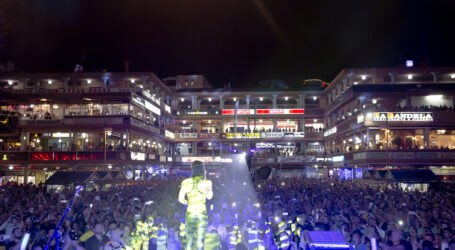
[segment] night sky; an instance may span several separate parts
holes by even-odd
[[[301,0],[292,1],[282,0],[53,0],[0,0],[0,62],[13,61],[18,71],[31,72],[69,72],[78,63],[84,66],[85,71],[123,71],[126,59],[130,62],[130,71],[151,71],[162,77],[180,74],[204,74],[215,87],[230,81],[233,86],[255,85],[257,81],[266,79],[315,78],[331,81],[341,69],[349,67],[377,67],[396,66],[408,58],[432,66],[455,66],[454,40],[450,37],[454,31],[455,1],[414,0],[410,1],[388,0],[373,1],[317,0],[313,1]]]

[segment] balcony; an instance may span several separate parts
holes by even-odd
[[[44,151],[40,152],[34,151],[6,151],[0,152],[0,164],[63,164],[104,164],[105,160],[104,158],[105,152],[103,151]],[[142,162],[171,162],[173,161],[172,157],[148,153],[125,150],[117,151],[106,151],[106,163],[111,164],[124,164],[125,161],[130,161],[132,164]]]

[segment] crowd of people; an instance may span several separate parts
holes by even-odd
[[[382,186],[371,186],[364,182],[342,181],[327,179],[294,178],[288,179],[274,179],[254,184],[248,181],[239,182],[237,178],[220,178],[210,175],[213,183],[213,199],[207,202],[208,218],[207,237],[220,245],[220,249],[246,249],[254,244],[260,249],[303,249],[305,245],[304,231],[341,231],[348,242],[358,250],[371,249],[370,238],[376,238],[380,250],[410,250],[455,249],[455,185],[439,184],[425,193],[403,191]],[[183,178],[172,176],[152,183],[86,190],[80,192],[59,231],[59,243],[62,249],[182,249],[185,244],[185,207],[177,201],[179,187]],[[48,190],[45,186],[21,185],[10,183],[1,186],[0,201],[0,248],[18,249],[25,232],[30,234],[29,249],[35,250],[44,249],[74,195],[74,189]],[[57,240],[50,242],[50,249],[57,249]]]

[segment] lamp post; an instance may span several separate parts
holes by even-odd
[[[104,131],[104,169],[106,169],[107,153],[107,138],[108,134],[110,136],[112,132],[112,128],[105,128]]]

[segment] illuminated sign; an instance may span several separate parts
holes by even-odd
[[[229,139],[242,138],[260,138],[261,136],[261,134],[259,133],[227,133],[226,134],[222,134],[222,138],[224,135],[224,137]]]
[[[275,148],[275,143],[265,142],[258,142],[260,143],[256,143],[256,148]],[[295,146],[293,145],[282,144],[278,144],[277,147],[278,148],[295,148]]]
[[[70,137],[70,134],[68,133],[55,132],[57,133],[53,133],[52,136],[53,137],[57,138]]]
[[[174,161],[173,160],[172,157],[167,157],[167,161],[170,162]]]
[[[337,133],[337,127],[334,127],[324,132],[324,137],[330,136],[331,135]]]
[[[175,134],[174,133],[167,130],[165,130],[165,137],[172,139],[175,139]]]
[[[2,160],[6,161],[7,159],[8,161],[8,155],[4,154],[2,155],[0,155]]]
[[[161,115],[161,112],[159,108],[151,104],[150,102],[146,101],[145,102],[145,108],[149,110],[158,115]]]
[[[145,161],[146,156],[145,153],[135,152],[131,152],[131,160],[134,160]]]
[[[340,162],[344,161],[344,155],[339,155],[341,156],[333,156],[332,158],[332,162]]]
[[[160,156],[160,162],[166,162],[166,158],[167,160],[166,156]]]
[[[166,112],[171,113],[171,107],[169,105],[165,104],[164,103],[164,108]]]
[[[364,114],[360,114],[358,115],[357,116],[357,123],[361,123],[364,122],[365,118]]]
[[[302,156],[279,156],[277,160],[278,160],[279,163],[299,163],[304,162],[304,157]]]
[[[378,112],[372,114],[372,120],[375,121],[402,121],[411,122],[434,121],[433,117],[432,112]]]
[[[144,91],[142,92],[144,95],[145,96],[157,104],[160,105],[160,101],[159,98],[155,98],[155,94],[150,94],[150,92],[148,91]]]
[[[304,132],[268,132],[266,133],[261,133],[261,138],[280,138],[284,137],[295,138],[303,138],[304,136]]]
[[[225,163],[232,163],[234,159],[230,158],[214,157],[182,157],[182,162],[187,163],[191,163],[195,161],[200,161],[204,163],[210,163],[214,162]]]
[[[140,106],[140,107],[144,107],[144,100],[141,98],[137,96],[133,96],[132,99],[133,103],[134,103]]]
[[[292,114],[290,115],[299,114],[304,114],[304,109],[256,109],[256,114],[261,115],[277,115]],[[238,115],[250,115],[255,114],[255,110],[253,109],[238,109],[237,112]],[[223,110],[222,111],[222,115],[235,115],[235,109],[225,109]]]
[[[194,138],[198,138],[198,134],[196,133],[180,133],[180,138],[189,138],[193,139]]]
[[[187,111],[186,114],[189,115],[208,115],[209,113],[209,111],[201,111],[198,110],[194,111]]]

